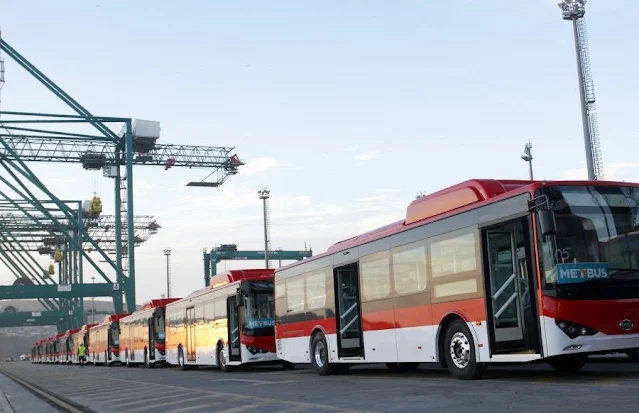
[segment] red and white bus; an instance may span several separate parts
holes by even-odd
[[[41,339],[36,342],[33,347],[32,352],[32,363],[43,363],[44,360],[46,356],[45,355],[45,344],[47,339]]]
[[[273,269],[250,269],[248,270],[232,270],[212,277],[209,287],[194,292],[185,298],[167,305],[167,361],[184,369],[190,366],[217,366],[223,371],[228,371],[230,366],[237,366],[249,363],[259,364],[274,363],[282,364],[289,369],[292,365],[277,359],[275,352],[273,286]]]
[[[57,334],[49,338],[46,343],[46,363],[58,363],[60,356],[60,348],[61,338],[64,334]]]
[[[91,351],[91,343],[89,337],[90,329],[97,325],[97,324],[92,323],[83,325],[79,330],[71,335],[71,341],[73,348],[73,353],[71,357],[71,363],[76,364],[80,364],[79,359],[77,352],[80,343],[83,343],[87,351],[84,364],[88,364]]]
[[[356,363],[385,363],[391,369],[413,369],[423,362],[440,363],[459,379],[479,378],[489,363],[548,361],[558,371],[576,371],[584,365],[590,353],[626,352],[632,358],[639,346],[639,183],[591,181],[470,180],[412,201],[403,220],[332,245],[326,253],[275,270],[277,357],[295,363],[312,363],[320,375],[343,372]]]
[[[73,358],[72,358],[75,351],[73,345],[73,334],[74,334],[80,331],[80,329],[73,329],[71,330],[67,330],[60,338],[60,351],[59,362],[67,364],[72,362]]]
[[[91,362],[95,365],[99,363],[109,366],[114,363],[120,362],[120,353],[119,349],[120,333],[119,321],[129,313],[121,314],[110,314],[106,316],[102,322],[92,327],[88,332],[89,342],[91,347],[87,354],[87,361]]]
[[[124,363],[128,367],[134,364],[143,364],[149,368],[159,363],[164,363],[166,359],[165,348],[165,313],[166,305],[179,299],[177,298],[170,298],[166,299],[156,299],[146,302],[141,309],[119,320],[120,329],[120,348],[124,350]]]

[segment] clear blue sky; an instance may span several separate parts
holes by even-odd
[[[203,179],[206,171],[136,168],[136,214],[154,214],[164,228],[137,250],[138,303],[164,292],[164,246],[173,248],[174,295],[184,295],[202,286],[202,249],[218,243],[237,243],[241,249],[262,249],[261,209],[256,190],[264,184],[272,189],[272,246],[300,250],[307,241],[317,254],[336,241],[399,219],[418,191],[430,192],[469,178],[527,178],[527,167],[519,156],[527,139],[532,140],[536,178],[586,178],[571,24],[562,20],[555,0],[502,1],[415,1],[231,2],[209,1],[158,2],[92,1],[23,2],[0,0],[0,25],[4,39],[95,114],[158,120],[162,124],[161,142],[234,146],[247,165],[219,189],[185,188],[185,181]],[[638,181],[636,99],[639,93],[637,66],[639,4],[625,0],[610,2],[589,1],[587,17],[606,178]],[[79,165],[45,164],[33,167],[58,196],[88,199],[96,188],[105,203],[105,213],[113,213],[112,183],[99,175],[84,172]],[[65,111],[52,95],[8,59],[1,106],[6,110]],[[0,282],[12,277],[0,268]],[[261,263],[235,262],[234,267]]]

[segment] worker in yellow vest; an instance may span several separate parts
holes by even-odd
[[[77,352],[80,365],[80,367],[84,367],[86,356],[86,348],[83,343],[80,343],[79,347],[78,348],[78,352]]]

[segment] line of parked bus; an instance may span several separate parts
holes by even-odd
[[[33,349],[36,362],[75,362],[74,347],[82,340],[90,347],[89,361],[108,364],[116,360],[149,365],[164,360],[175,366],[212,365],[222,368],[247,362],[278,362],[289,368],[298,363],[311,363],[320,375],[343,373],[353,364],[384,363],[391,369],[412,370],[422,363],[439,363],[460,379],[479,378],[489,364],[546,361],[559,371],[579,371],[590,354],[625,352],[633,361],[639,358],[639,183],[576,181],[470,180],[414,200],[407,208],[405,219],[332,245],[327,252],[277,269],[233,271],[217,276],[210,286],[180,300],[155,300],[133,315],[107,317],[100,326],[90,325],[41,342]]]
[[[273,269],[231,270],[212,277],[210,286],[192,293],[185,298],[154,299],[144,304],[141,309],[131,314],[109,314],[100,324],[86,324],[81,327],[37,342],[32,349],[32,363],[79,363],[77,348],[82,342],[87,349],[86,362],[109,366],[115,363],[123,364],[129,367],[136,364],[152,367],[159,363],[179,366],[184,369],[193,366],[217,366],[224,371],[242,364],[268,364],[279,363],[288,368],[293,367],[290,363],[278,359],[275,353],[273,285]]]

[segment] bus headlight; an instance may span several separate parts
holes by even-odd
[[[268,351],[261,349],[250,346],[247,346],[247,349],[250,353],[255,355],[256,354],[265,353]]]
[[[589,327],[577,323],[556,319],[555,320],[556,325],[570,338],[573,339],[580,336],[587,336],[594,335],[598,333],[598,331]]]

